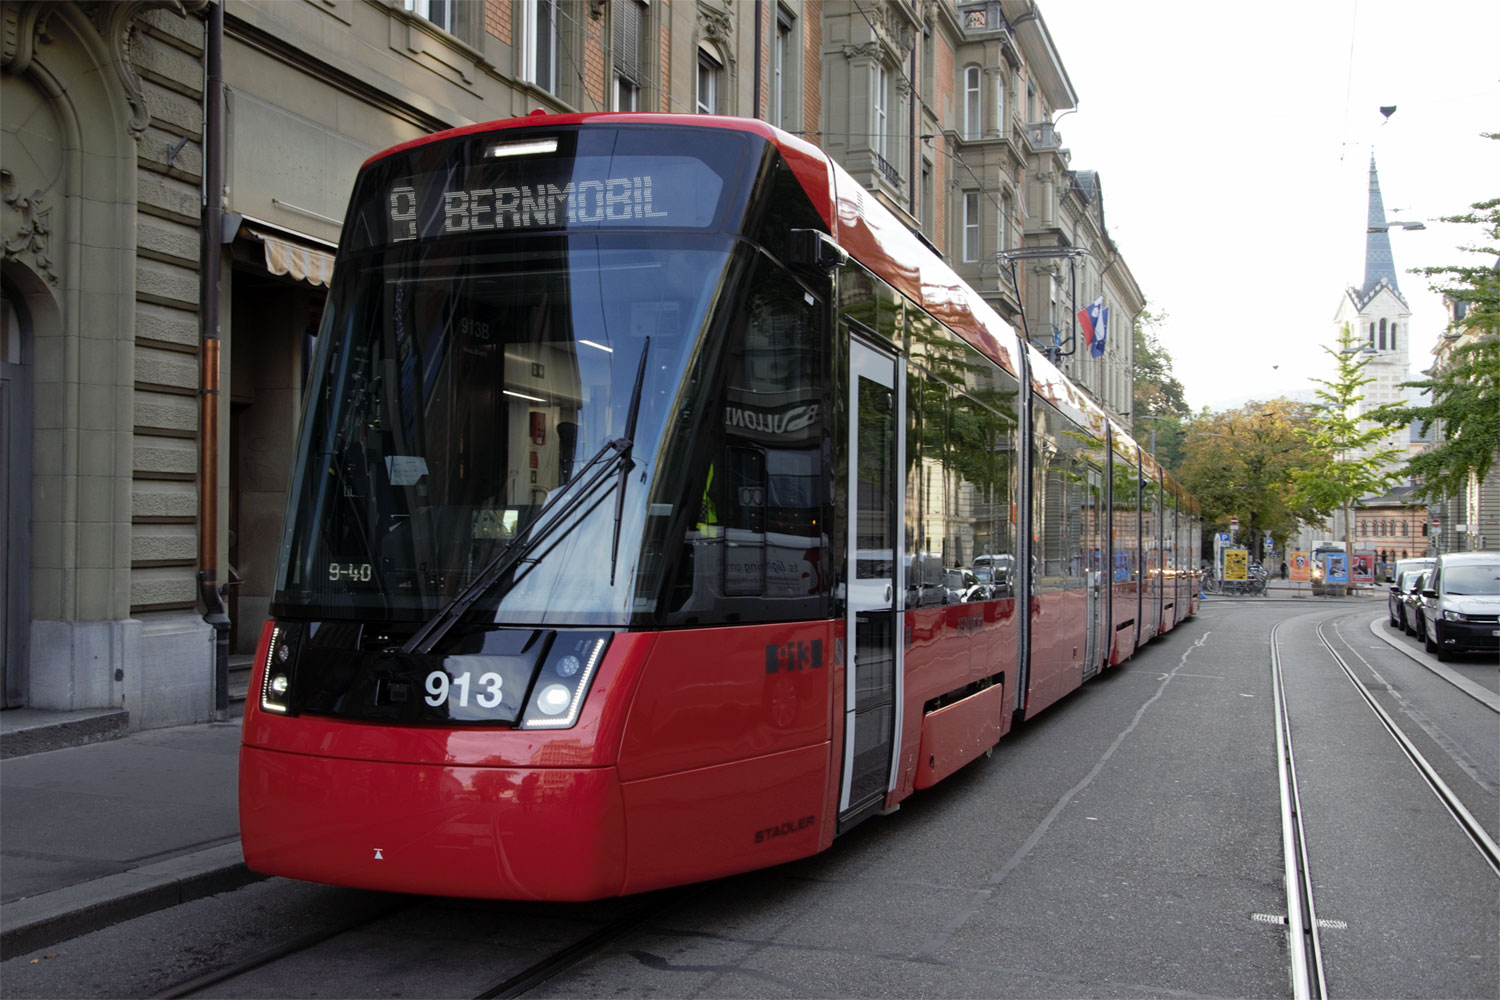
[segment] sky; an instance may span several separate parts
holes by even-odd
[[[1334,362],[1321,348],[1336,343],[1335,312],[1347,286],[1363,284],[1369,165],[1373,149],[1388,218],[1423,221],[1425,231],[1392,231],[1390,238],[1401,291],[1412,308],[1412,375],[1417,378],[1447,321],[1441,300],[1410,267],[1480,263],[1484,258],[1457,249],[1482,240],[1481,228],[1437,221],[1500,194],[1500,141],[1482,138],[1480,132],[1500,132],[1500,4],[1473,0],[1315,0],[1251,5],[1202,0],[1040,0],[1039,7],[1078,97],[1077,110],[1053,115],[1073,168],[1099,171],[1106,225],[1148,301],[1148,309],[1168,315],[1155,329],[1192,408],[1217,410],[1312,390],[1311,377],[1331,377]],[[1378,109],[1397,107],[1387,121]]]

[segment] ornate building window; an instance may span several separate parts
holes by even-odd
[[[795,129],[796,121],[794,114],[794,82],[796,78],[796,49],[794,43],[795,20],[789,12],[779,6],[777,10],[776,31],[772,55],[771,92],[771,122],[779,127],[790,130]]]
[[[558,87],[557,69],[558,61],[558,13],[556,0],[523,0],[522,11],[523,79],[550,93],[557,93]]]
[[[456,34],[456,0],[405,0],[405,8],[444,30]]]
[[[962,229],[963,237],[962,258],[963,262],[974,262],[979,259],[980,245],[979,217],[980,213],[980,196],[978,192],[965,192],[963,200],[963,212]]]
[[[963,136],[967,141],[981,138],[983,129],[982,118],[981,85],[982,73],[978,65],[970,65],[964,69],[964,103]]]
[[[997,130],[997,134],[1003,136],[1006,131],[1006,92],[1004,72],[1003,70],[995,74],[995,99]]]
[[[871,130],[872,134],[871,149],[884,160],[888,158],[889,146],[889,116],[891,83],[890,74],[883,64],[877,62],[872,64],[871,97],[872,117]]]
[[[1001,195],[1001,203],[997,231],[997,250],[1001,252],[1009,250],[1009,222],[1011,214],[1011,196],[1006,193]]]
[[[719,114],[719,100],[723,71],[723,62],[705,46],[700,46],[698,58],[696,112],[703,114]]]
[[[469,0],[402,0],[400,5],[407,11],[475,47],[479,46],[479,22],[482,17],[482,7]]]
[[[618,111],[643,111],[642,97],[646,79],[644,39],[649,18],[649,8],[640,0],[619,0],[610,7],[613,19],[612,36],[614,51],[614,109]]]

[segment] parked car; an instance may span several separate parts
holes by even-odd
[[[1440,660],[1447,660],[1457,653],[1471,651],[1500,651],[1500,552],[1464,552],[1439,555],[1422,592],[1425,624],[1423,639],[1427,651],[1436,654]]]
[[[1389,623],[1405,632],[1410,632],[1414,629],[1408,624],[1407,607],[1407,597],[1418,585],[1425,571],[1424,567],[1404,570],[1389,587],[1388,606]]]
[[[1397,559],[1392,565],[1392,569],[1387,579],[1390,583],[1399,581],[1403,572],[1410,570],[1430,569],[1434,565],[1435,557],[1412,557]]]
[[[1422,618],[1423,600],[1422,591],[1425,587],[1430,570],[1419,570],[1413,582],[1413,586],[1403,594],[1403,628],[1407,634],[1420,638],[1423,633],[1419,629],[1419,624]]]

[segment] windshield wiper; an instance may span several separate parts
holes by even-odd
[[[534,566],[555,544],[539,554],[537,549],[555,534],[561,525],[577,522],[573,517],[587,506],[590,511],[612,490],[617,491],[611,577],[612,586],[622,517],[625,481],[632,466],[633,438],[643,386],[649,341],[648,337],[643,346],[623,436],[607,442],[588,460],[566,484],[550,496],[527,527],[489,560],[470,583],[443,606],[399,648],[402,653],[428,654],[495,583],[529,560]],[[617,468],[618,476],[597,496],[593,496]],[[526,574],[523,570],[511,582],[517,582]]]
[[[633,445],[650,343],[650,337],[645,337],[626,420],[623,439],[625,449],[620,453],[612,545],[610,584],[614,587],[625,492],[626,479],[634,464],[632,459]]]

